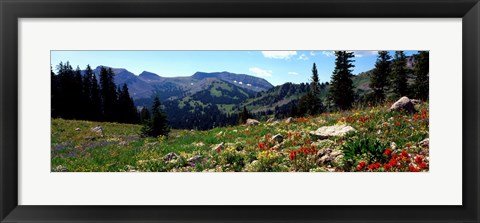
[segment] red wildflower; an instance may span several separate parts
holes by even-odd
[[[366,163],[363,161],[359,162],[359,163],[357,167],[358,172],[359,171],[365,168],[366,167]]]
[[[263,143],[259,143],[258,146],[260,149],[264,150],[265,148],[265,144]]]
[[[408,142],[407,147],[410,148],[411,146],[410,142],[409,144]]]
[[[416,155],[414,159],[415,163],[419,164],[423,162],[423,157],[419,155],[417,155],[417,157]]]
[[[417,165],[422,169],[427,169],[428,167],[428,165],[426,163],[422,162]]]
[[[390,156],[392,154],[392,150],[389,148],[387,148],[384,152],[383,154],[386,156]]]
[[[397,166],[397,162],[395,158],[391,158],[393,159],[390,159],[389,163],[392,167]]]
[[[401,153],[402,158],[405,157],[403,158],[408,158],[408,152],[405,150],[404,149]]]
[[[412,165],[410,165],[409,168],[411,172],[419,172],[419,169]]]
[[[392,166],[389,164],[384,164],[383,166],[385,171],[388,171]]]

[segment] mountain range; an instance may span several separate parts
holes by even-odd
[[[252,94],[270,89],[274,86],[264,79],[244,74],[238,74],[227,72],[197,72],[190,76],[176,77],[163,77],[151,72],[145,71],[137,75],[123,68],[111,68],[115,75],[114,81],[119,86],[127,83],[131,97],[136,101],[143,101],[151,98],[153,94],[158,95],[162,101],[178,99],[198,93],[207,90],[212,90],[212,86],[219,85],[224,85],[243,93]],[[93,71],[98,77],[102,66],[98,66]]]

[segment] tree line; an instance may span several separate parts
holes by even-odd
[[[332,74],[330,83],[320,83],[315,62],[313,65],[310,87],[307,93],[294,102],[289,105],[290,109],[275,109],[277,113],[287,112],[292,116],[296,117],[308,115],[317,115],[326,111],[350,109],[355,103],[363,103],[376,104],[385,102],[387,100],[395,100],[402,96],[406,96],[422,100],[428,100],[429,94],[429,51],[421,51],[417,54],[413,55],[414,63],[413,70],[407,67],[406,57],[403,51],[396,51],[393,60],[387,51],[379,51],[375,66],[371,74],[371,78],[369,86],[373,91],[365,95],[363,101],[359,100],[359,96],[355,93],[352,79],[353,75],[354,61],[354,52],[344,51],[335,51],[335,66]],[[326,98],[326,106],[322,101],[320,92],[329,86],[329,91]]]
[[[429,94],[429,51],[421,51],[413,56],[415,63],[413,70],[407,67],[406,57],[403,51],[396,51],[392,60],[392,58],[387,51],[379,51],[377,60],[371,78],[370,88],[372,88],[373,92],[367,100],[371,102],[384,102],[387,98],[387,94],[394,98],[405,96],[411,97],[423,100],[428,100]],[[409,79],[413,79],[413,83],[409,83]]]
[[[130,95],[126,84],[118,88],[114,82],[114,73],[111,68],[101,67],[99,77],[95,74],[88,64],[85,70],[81,71],[79,67],[74,70],[68,62],[65,63],[61,62],[56,67],[57,73],[55,74],[51,68],[51,116],[57,118],[113,122],[126,123],[139,123],[139,114]]]

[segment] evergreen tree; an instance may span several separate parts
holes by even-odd
[[[390,61],[391,57],[388,53],[387,51],[379,51],[378,53],[378,57],[375,64],[375,68],[374,69],[371,77],[370,88],[373,89],[374,93],[375,101],[383,101],[385,98],[385,89],[387,86],[387,78],[389,77],[390,71]]]
[[[333,101],[337,108],[343,110],[351,108],[352,104],[354,101],[354,94],[352,76],[352,70],[350,69],[355,66],[351,63],[355,61],[350,58],[354,58],[354,53],[345,51],[336,51],[335,54],[336,55],[335,66],[333,73],[332,78],[330,85],[331,96]]]
[[[79,101],[75,101],[76,89],[74,72],[68,61],[65,63],[60,62],[57,66],[57,73],[58,93],[57,98],[58,106],[56,110],[59,117],[67,119],[72,119],[76,118],[75,115],[76,103]]]
[[[74,79],[72,93],[73,91],[72,100],[76,103],[73,103],[74,107],[73,108],[73,115],[75,119],[82,119],[82,120],[86,118],[85,116],[84,109],[87,107],[83,104],[83,100],[82,85],[83,87],[81,71],[78,65],[74,71]]]
[[[85,119],[90,120],[94,119],[93,118],[92,104],[91,95],[92,97],[91,88],[92,85],[90,77],[91,73],[91,67],[90,70],[88,65],[85,73],[82,78],[82,102],[81,100],[82,108],[82,112],[84,115]]]
[[[91,107],[89,108],[92,120],[103,120],[102,111],[102,103],[100,93],[100,89],[96,76],[93,72],[90,66],[91,65],[87,65],[85,76],[89,77],[90,89],[90,101]]]
[[[117,103],[117,93],[116,86],[114,82],[114,74],[111,68],[106,69],[105,67],[101,67],[100,76],[100,85],[101,89],[100,94],[102,98],[102,109],[105,122],[106,121],[113,121],[117,120],[115,112]]]
[[[59,103],[58,99],[59,95],[59,89],[58,76],[56,75],[55,74],[52,69],[52,66],[50,66],[51,74],[51,117],[57,117],[59,116],[58,111]]]
[[[154,96],[153,104],[151,110],[151,115],[150,119],[145,122],[141,130],[141,135],[145,137],[147,136],[152,137],[156,137],[162,135],[167,137],[170,130],[166,116],[161,107],[161,104],[159,99],[158,96]]]
[[[308,109],[308,113],[311,115],[319,114],[323,112],[323,107],[320,96],[320,87],[318,73],[315,62],[313,65],[312,72],[312,77],[310,85],[310,89],[308,93],[307,92]]]
[[[415,97],[416,97],[422,100],[428,100],[429,98],[429,52],[427,51],[420,51],[419,54],[415,55],[416,63],[414,67],[414,73],[415,77],[414,88]]]
[[[148,108],[144,106],[141,110],[140,113],[140,122],[143,123],[144,123],[150,119],[150,113],[148,109],[146,109]]]
[[[136,107],[134,105],[133,99],[130,97],[127,85],[125,83],[120,90],[120,87],[118,90],[118,121],[124,123],[136,123],[138,122],[137,111]]]
[[[392,90],[396,98],[400,97],[408,95],[407,94],[407,74],[406,59],[405,55],[403,51],[396,51],[394,57],[391,75],[392,81]]]
[[[246,107],[247,106],[244,106],[242,111],[238,116],[238,122],[239,124],[243,124],[246,123],[247,119],[254,117],[249,113]]]
[[[308,93],[304,95],[298,100],[298,104],[297,115],[300,116],[304,116],[310,112],[310,103],[312,100],[312,96],[310,92],[306,92]]]

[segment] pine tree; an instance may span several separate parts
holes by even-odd
[[[238,122],[239,124],[243,124],[246,123],[247,119],[254,117],[248,112],[248,111],[246,107],[247,106],[244,106],[242,112],[240,112],[238,118]]]
[[[385,89],[387,85],[387,78],[389,77],[390,73],[390,61],[391,57],[388,53],[387,51],[379,51],[378,53],[378,57],[371,77],[370,88],[373,89],[374,93],[375,100],[380,102],[384,100],[385,98]]]
[[[115,113],[117,102],[117,92],[116,87],[114,81],[114,74],[111,68],[106,69],[105,67],[101,67],[100,76],[100,85],[101,89],[100,94],[102,98],[102,107],[104,119],[106,121],[115,121],[117,118]]]
[[[55,74],[52,69],[52,66],[50,66],[51,74],[51,117],[58,117],[59,113],[58,115],[59,104],[60,105],[58,100],[59,94],[59,85],[58,76],[56,75]]]
[[[148,109],[146,108],[148,107],[143,106],[145,107],[141,107],[143,108],[141,109],[139,117],[140,117],[140,123],[144,123],[150,119],[150,113]]]
[[[138,122],[137,111],[134,105],[133,99],[130,97],[128,87],[125,83],[122,87],[118,89],[118,121],[124,123],[136,123]]]
[[[156,137],[162,135],[167,137],[170,130],[166,116],[161,107],[161,104],[159,99],[158,96],[155,96],[151,110],[151,118],[147,121],[144,124],[141,130],[141,135],[145,137],[149,136],[150,137]]]
[[[90,88],[90,101],[91,107],[89,108],[92,120],[103,120],[102,109],[102,105],[100,93],[100,88],[96,76],[93,72],[90,66],[91,65],[87,65],[85,76],[89,78]]]
[[[319,114],[323,112],[323,107],[320,96],[320,87],[318,73],[315,62],[313,65],[312,72],[312,77],[310,85],[310,89],[308,93],[306,94],[310,94],[307,99],[308,101],[308,113],[311,115]]]
[[[89,72],[91,73],[91,68],[89,71],[89,66],[87,66],[85,73],[82,78],[82,102],[81,100],[82,108],[82,112],[86,120],[91,120],[93,119],[92,110],[92,106],[91,95],[92,97],[91,91],[91,87],[92,85]]]
[[[422,100],[428,100],[429,98],[429,52],[427,51],[420,51],[419,54],[415,55],[416,63],[414,67],[414,71],[415,79],[414,85],[415,97],[416,97]]]
[[[396,51],[395,54],[393,62],[391,76],[392,81],[391,79],[392,90],[396,98],[400,97],[408,95],[407,94],[407,74],[406,59],[405,55],[403,51]]]
[[[354,99],[353,82],[351,78],[352,76],[352,70],[350,69],[355,66],[351,63],[355,61],[350,58],[354,57],[354,52],[339,51],[335,51],[336,58],[335,65],[330,86],[331,94],[332,99],[337,108],[343,110],[351,108]]]
[[[79,101],[75,101],[76,95],[75,88],[76,90],[75,81],[75,77],[74,72],[68,61],[65,63],[60,62],[57,66],[58,93],[58,97],[57,103],[58,101],[57,113],[59,117],[67,119],[74,119],[75,115],[76,103]]]

